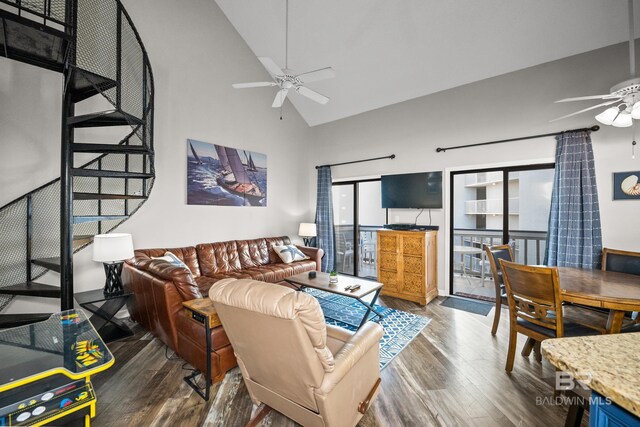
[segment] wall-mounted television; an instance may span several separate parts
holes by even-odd
[[[392,175],[382,175],[381,180],[382,208],[406,208],[426,209],[428,208],[439,209],[443,207],[442,194],[442,172],[430,172]]]

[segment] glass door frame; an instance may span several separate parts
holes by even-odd
[[[358,184],[366,182],[381,182],[381,178],[372,178],[370,179],[366,179],[342,181],[332,181],[332,186],[347,185],[353,185],[354,192],[353,197],[353,220],[354,224],[352,237],[354,243],[353,245],[354,249],[353,258],[354,260],[353,265],[354,267],[352,275],[348,273],[339,273],[355,277],[359,277],[358,265],[359,253],[360,249],[357,243],[359,240],[359,189]],[[388,209],[386,215],[386,219],[385,223],[388,223]],[[365,278],[360,279],[369,280]]]
[[[462,175],[475,173],[496,172],[502,172],[503,185],[502,204],[503,221],[502,222],[502,244],[508,244],[510,239],[509,218],[509,189],[507,184],[509,181],[509,173],[514,172],[529,171],[547,169],[555,169],[555,162],[550,163],[543,163],[526,165],[510,166],[501,166],[495,167],[450,171],[449,183],[450,199],[449,208],[450,212],[449,245],[449,294],[454,296],[454,270],[453,266],[454,252],[455,207],[454,180],[456,175]]]

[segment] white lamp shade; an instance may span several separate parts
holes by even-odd
[[[632,126],[633,122],[633,120],[631,114],[627,112],[621,112],[616,118],[613,122],[612,125],[615,127],[628,127]]]
[[[302,237],[313,237],[317,236],[317,232],[316,225],[315,223],[300,223],[298,235]]]
[[[618,114],[620,110],[616,107],[611,107],[609,108],[608,108],[604,111],[596,116],[595,117],[598,121],[606,125],[612,125],[614,120]]]
[[[99,262],[117,262],[132,258],[134,255],[132,238],[131,234],[123,233],[113,233],[111,234],[95,235],[93,243],[93,260]]]

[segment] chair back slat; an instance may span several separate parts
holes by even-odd
[[[634,252],[605,248],[603,248],[603,256],[602,269],[606,271],[611,271],[637,275],[640,275],[640,252]]]
[[[518,296],[514,295],[514,299],[516,307],[516,315],[517,317],[532,323],[551,329],[556,330],[555,307],[540,301],[535,301],[527,299],[521,298]]]
[[[491,246],[485,245],[484,249],[486,253],[486,257],[489,261],[490,264],[495,285],[498,286],[502,285],[503,283],[501,275],[501,267],[499,263],[500,259],[508,261],[513,261],[514,259],[511,246],[507,244],[508,245],[501,245]]]
[[[556,331],[558,337],[563,335],[561,302],[558,270],[554,267],[537,267],[523,265],[499,259],[501,266],[509,304],[511,322],[515,323],[518,317],[540,326]]]

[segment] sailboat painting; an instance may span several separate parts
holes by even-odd
[[[250,206],[267,206],[267,159],[265,154],[195,140],[187,139],[187,205]]]

